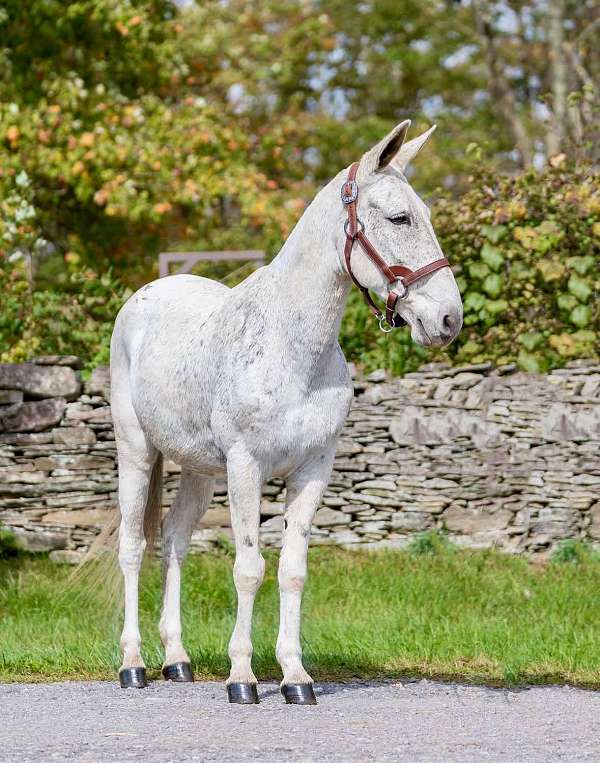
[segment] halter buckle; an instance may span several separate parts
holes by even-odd
[[[358,194],[358,183],[354,180],[346,180],[342,186],[341,192],[341,196],[342,202],[346,205],[350,204],[356,201]]]

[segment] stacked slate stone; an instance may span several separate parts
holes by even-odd
[[[0,524],[13,532],[22,548],[31,551],[49,551],[56,561],[76,561],[101,527],[113,514],[117,489],[116,453],[108,400],[108,369],[98,369],[83,386],[79,375],[80,359],[74,356],[43,356],[24,364],[0,364]]]
[[[576,361],[545,376],[520,373],[512,366],[494,368],[489,364],[454,367],[434,363],[401,378],[389,379],[382,370],[355,382],[355,401],[340,440],[331,480],[316,515],[310,543],[333,544],[355,549],[407,546],[416,533],[431,530],[445,531],[455,543],[472,547],[495,547],[510,552],[546,553],[565,538],[579,538],[600,541],[600,365],[592,361]],[[0,525],[13,531],[26,549],[51,551],[55,560],[76,560],[116,510],[117,469],[114,436],[110,418],[108,369],[99,367],[82,385],[77,357],[40,357],[26,364],[0,366]],[[193,535],[192,550],[209,551],[231,537],[226,481],[218,480],[213,503]],[[261,508],[261,538],[265,547],[281,544],[285,498],[284,482],[276,479],[265,486]],[[165,462],[164,505],[168,511],[176,492],[181,467]]]

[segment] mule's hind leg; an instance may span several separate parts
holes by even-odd
[[[214,480],[183,469],[180,484],[174,503],[163,522],[163,605],[159,628],[162,642],[165,649],[165,660],[162,673],[165,679],[180,682],[193,681],[193,675],[188,655],[183,646],[180,610],[181,567],[187,553],[192,532],[199,518],[206,512],[213,494]]]
[[[145,667],[140,653],[141,641],[138,622],[138,593],[139,573],[146,544],[146,535],[153,537],[155,528],[160,521],[162,492],[162,457],[146,436],[139,422],[131,400],[130,375],[127,355],[115,329],[111,346],[111,406],[118,456],[119,479],[118,498],[121,520],[119,532],[119,561],[124,578],[125,596],[125,608],[124,625],[120,641],[123,659],[119,676],[122,687],[146,687]]]
[[[300,637],[301,601],[307,570],[307,553],[312,520],[330,476],[334,453],[334,448],[310,460],[287,479],[286,488],[287,492],[284,530],[278,575],[280,594],[280,624],[275,655],[283,670],[281,690],[288,704],[316,704],[311,678],[303,667]]]
[[[264,576],[265,563],[259,548],[259,527],[262,475],[258,463],[242,449],[229,452],[227,463],[229,501],[235,541],[236,555],[234,567],[234,581],[237,593],[237,618],[229,646],[231,669],[227,684],[229,701],[234,703],[249,704],[258,702],[257,681],[251,666],[252,649],[251,634],[253,606],[256,594]]]
[[[126,454],[119,447],[119,503],[121,514],[121,521],[119,533],[119,561],[124,578],[125,598],[125,608],[124,625],[120,642],[123,660],[119,675],[122,688],[142,688],[147,686],[144,663],[140,654],[141,642],[138,620],[138,596],[139,574],[146,545],[144,530],[144,519],[148,501],[153,468],[161,468],[160,458],[154,448],[138,451],[128,450]]]

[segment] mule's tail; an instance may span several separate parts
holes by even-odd
[[[115,602],[121,590],[122,578],[118,563],[119,528],[121,521],[121,513],[117,507],[111,519],[103,528],[92,544],[82,560],[75,569],[71,577],[71,583],[77,583],[77,589],[92,589],[102,591],[110,602]],[[155,549],[155,545],[162,517],[163,455],[159,453],[153,466],[149,483],[143,525],[146,542],[146,556],[152,556]]]
[[[162,519],[162,499],[163,477],[163,455],[159,452],[152,469],[149,486],[144,517],[144,534],[146,541],[146,553],[151,554],[154,550],[156,540],[158,532]]]

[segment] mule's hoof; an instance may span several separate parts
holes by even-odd
[[[312,684],[285,684],[281,686],[281,691],[287,704],[310,705],[316,705],[317,701]]]
[[[257,684],[236,682],[227,685],[228,698],[230,703],[243,704],[258,704],[259,700],[257,688]]]
[[[139,689],[147,687],[148,685],[146,677],[146,669],[142,667],[123,668],[119,673],[119,680],[121,688],[135,688]]]
[[[165,680],[177,682],[193,682],[194,679],[190,663],[184,662],[180,662],[165,666],[162,668],[162,673]]]

